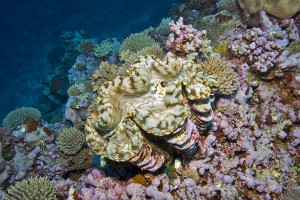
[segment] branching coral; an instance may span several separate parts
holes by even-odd
[[[88,54],[93,52],[95,47],[95,45],[94,41],[90,40],[85,40],[81,42],[80,42],[78,46],[78,51],[83,54]]]
[[[224,95],[232,94],[236,89],[237,91],[238,85],[239,83],[237,74],[235,73],[233,69],[227,61],[219,59],[214,58],[210,58],[210,59],[202,63],[201,64],[206,73],[210,75],[216,74],[218,76],[217,79],[220,84],[220,85],[218,89],[218,93]]]
[[[299,39],[299,35],[297,27],[296,27],[293,19],[279,20],[268,17],[264,11],[260,11],[260,22],[261,28],[255,27],[250,29],[246,29],[244,33],[236,36],[234,41],[230,45],[230,50],[235,56],[244,58],[247,63],[253,71],[270,79],[276,76],[282,76],[283,72],[290,70],[300,65],[299,60],[300,55],[299,53],[289,56],[289,52],[285,48],[293,41]]]
[[[169,25],[170,21],[171,23],[171,18],[166,18],[162,19],[162,20],[160,24],[155,30],[156,32],[162,36],[168,36],[171,32]]]
[[[124,40],[119,50],[121,52],[128,50],[133,53],[137,52],[142,49],[146,47],[149,47],[155,45],[159,45],[159,43],[158,43],[148,35],[146,33],[142,32],[143,33],[138,33],[132,34]]]
[[[28,107],[22,107],[14,110],[9,113],[8,114],[4,119],[3,122],[3,126],[12,127],[16,127],[22,124],[26,119],[30,118],[36,121],[39,121],[41,117],[41,114],[39,110],[34,108]]]
[[[206,36],[207,32],[205,30],[199,31],[193,28],[192,25],[185,25],[183,22],[183,18],[181,17],[175,22],[172,20],[169,24],[170,28],[173,33],[170,34],[167,41],[166,46],[170,49],[172,53],[178,56],[194,58],[198,55],[197,51],[201,51],[204,55],[206,57],[208,57],[211,52],[212,52],[210,44],[210,40],[208,40]]]
[[[95,46],[94,53],[93,51],[95,57],[100,58],[106,56],[111,52],[113,47],[113,43],[112,42],[108,40],[105,40],[100,43],[101,44],[96,44]]]
[[[128,70],[127,76],[118,76],[113,81],[103,84],[96,103],[90,107],[90,112],[85,129],[87,142],[91,147],[95,153],[114,161],[121,162],[130,162],[138,166],[143,170],[155,171],[162,166],[166,158],[166,156],[161,148],[158,144],[162,142],[181,153],[189,155],[193,154],[197,148],[199,138],[198,131],[204,131],[211,122],[212,114],[211,102],[210,98],[218,87],[217,75],[211,74],[206,74],[202,65],[193,62],[186,59],[170,56],[163,60],[157,59],[152,56],[146,57],[140,57]],[[151,143],[151,138],[160,141],[159,143]]]
[[[3,197],[4,200],[20,200],[18,199],[27,200],[39,200],[43,199],[52,200],[57,200],[56,194],[56,190],[53,185],[48,179],[40,177],[35,177],[37,178],[31,178],[18,182],[13,186],[11,186],[8,190],[8,194],[4,194]]]
[[[86,169],[92,167],[91,157],[89,149],[85,148],[81,150],[76,154],[74,155],[68,155],[63,153],[59,153],[59,158],[57,159],[57,163],[63,165],[65,170],[65,172],[76,170]]]
[[[67,154],[73,155],[77,153],[81,148],[85,141],[84,134],[79,130],[73,127],[72,128],[64,129],[59,135],[57,139],[57,144],[62,151]]]

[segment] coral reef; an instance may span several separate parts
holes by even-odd
[[[64,169],[64,173],[71,171],[82,170],[88,169],[92,167],[93,167],[93,165],[91,161],[91,154],[89,149],[85,148],[81,150],[75,155],[68,155],[60,153],[59,156],[58,160],[57,158],[57,163],[61,164],[65,170]]]
[[[41,114],[39,110],[35,108],[27,107],[22,107],[14,110],[7,114],[3,121],[3,126],[12,127],[16,127],[22,124],[26,119],[30,118],[34,120],[39,121],[41,117]]]
[[[30,200],[38,200],[42,199],[53,200],[57,200],[56,194],[56,190],[52,183],[47,179],[46,178],[38,177],[39,178],[34,178],[26,179],[17,183],[9,188],[8,190],[8,194],[4,194],[3,197],[4,200],[15,200],[19,199]]]
[[[38,103],[37,107],[41,112],[43,116],[43,119],[51,123],[60,122],[63,118],[63,107],[68,98],[67,94],[67,90],[70,85],[68,82],[68,70],[73,66],[76,59],[79,53],[77,49],[78,44],[83,40],[83,33],[76,31],[63,31],[60,36],[62,40],[63,45],[58,47],[54,49],[49,53],[47,61],[50,69],[47,75],[42,82],[43,84],[43,88],[42,92],[38,94],[36,98]]]
[[[95,38],[86,41],[82,32],[64,31],[61,36],[65,46],[56,48],[48,56],[51,72],[40,100],[48,105],[48,111],[54,109],[52,113],[43,111],[43,119],[21,115],[10,121],[8,126],[0,128],[0,193],[1,199],[66,199],[70,200],[113,199],[262,199],[291,199],[299,194],[300,150],[300,67],[298,18],[280,20],[261,11],[259,23],[252,26],[242,25],[236,0],[187,0],[176,4],[170,13],[173,20],[165,18],[157,28],[149,28],[140,33],[134,34],[125,39],[119,52],[120,43],[115,38],[102,41]],[[44,116],[44,112],[52,116],[49,125]],[[52,123],[54,114],[59,123]],[[61,112],[65,112],[64,119],[60,119]],[[84,47],[84,42],[93,43]],[[82,50],[79,55],[79,45]]]
[[[73,124],[73,126],[79,129],[80,129],[84,126],[87,116],[87,109],[88,107],[95,98],[95,94],[92,93],[93,89],[92,83],[90,81],[86,81],[84,82],[79,84],[75,84],[69,88],[68,92],[69,98],[66,104],[65,113],[65,119],[70,120]]]
[[[211,40],[212,44],[216,44],[221,36],[229,31],[233,29],[241,23],[241,19],[239,15],[234,12],[233,13],[227,10],[228,9],[223,9],[218,12],[214,14],[205,16],[201,18],[199,18],[193,22],[193,27],[198,28],[198,27],[202,29],[207,30],[207,37]]]
[[[70,128],[66,129],[65,129],[61,132],[57,138],[56,142],[60,149],[62,151],[66,154],[71,155],[73,155],[77,153],[81,148],[85,141],[85,137],[83,133],[79,130],[73,127]]]

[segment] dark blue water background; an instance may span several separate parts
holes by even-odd
[[[85,0],[72,0],[67,1],[59,0],[28,0],[24,1],[10,0],[0,0],[0,11],[0,62],[0,123],[7,113],[15,108],[23,106],[35,106],[36,102],[35,97],[42,89],[41,82],[47,75],[49,68],[47,61],[47,56],[50,51],[63,43],[59,36],[63,30],[85,30],[87,37],[94,38],[101,40],[114,37],[123,38],[127,36],[131,33],[139,32],[151,26],[157,26],[163,17],[167,17],[168,11],[175,0]]]

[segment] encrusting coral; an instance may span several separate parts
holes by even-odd
[[[41,113],[38,109],[29,107],[22,107],[14,110],[7,114],[3,121],[3,126],[10,127],[16,127],[22,124],[25,120],[29,118],[35,120],[35,121],[39,121],[41,117]]]
[[[258,13],[259,11],[264,10],[269,14],[270,14],[279,18],[284,19],[290,18],[298,12],[300,11],[300,0],[238,0],[239,4],[240,4],[241,8],[248,12],[250,14]]]
[[[73,127],[67,129],[65,129],[60,133],[57,139],[57,144],[61,150],[62,151],[66,154],[74,155],[75,154],[80,150],[85,141],[85,138],[83,133],[79,130]]]
[[[14,186],[10,186],[8,190],[8,194],[4,194],[3,197],[4,200],[21,200],[19,199],[26,200],[43,200],[41,199],[48,200],[57,200],[56,194],[56,190],[52,183],[46,178],[40,177],[34,177],[36,178],[32,178],[26,179],[16,183]]]

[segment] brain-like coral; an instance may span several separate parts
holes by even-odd
[[[155,171],[162,166],[168,158],[167,154],[164,150],[176,150],[182,154],[191,155],[197,150],[199,141],[199,133],[205,130],[212,123],[212,116],[211,97],[219,87],[218,76],[215,74],[209,74],[205,72],[203,65],[197,64],[190,60],[173,56],[166,57],[163,61],[152,56],[142,56],[128,68],[128,75],[118,76],[111,82],[107,82],[102,86],[96,103],[89,108],[90,111],[85,128],[87,142],[95,153],[114,161],[121,162],[130,162],[144,170]]]
[[[73,155],[77,153],[81,148],[85,141],[85,138],[83,133],[79,130],[73,127],[65,129],[59,134],[59,135],[57,139],[57,143],[60,149],[66,154]]]
[[[7,114],[3,121],[3,126],[10,127],[16,127],[22,124],[25,120],[29,118],[35,120],[35,121],[39,121],[41,117],[41,113],[38,109],[30,107],[22,107],[14,110]]]
[[[26,200],[42,200],[40,199],[49,200],[57,200],[55,187],[53,185],[48,179],[40,177],[34,177],[36,178],[31,178],[17,182],[14,186],[10,186],[8,190],[8,194],[4,194],[3,197],[4,200],[21,200],[19,199]]]

